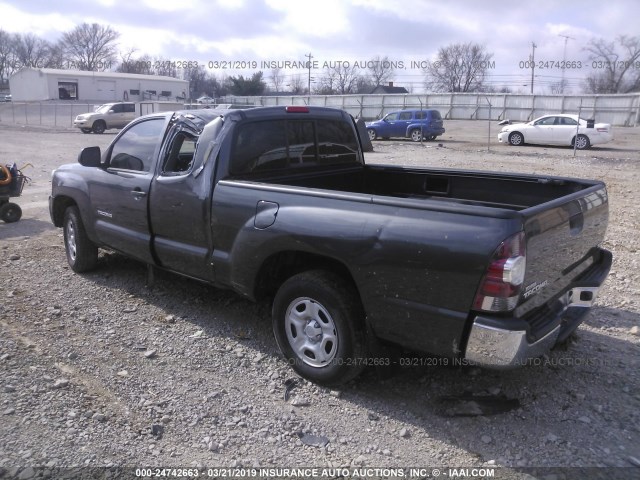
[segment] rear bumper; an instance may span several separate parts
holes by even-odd
[[[608,275],[612,262],[612,256],[609,251],[601,250],[600,260],[545,307],[548,314],[544,337],[531,334],[532,327],[523,319],[482,315],[475,316],[467,342],[465,358],[469,363],[495,369],[506,369],[522,366],[532,359],[539,357],[549,351],[556,343],[565,339],[578,327],[594,302],[598,290]]]

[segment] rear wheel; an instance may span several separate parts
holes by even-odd
[[[338,275],[323,270],[314,270],[292,276],[279,289],[274,300],[272,312],[274,335],[281,351],[296,372],[309,380],[322,385],[336,385],[344,383],[357,376],[364,367],[365,346],[363,325],[364,316],[358,295],[354,287]]]
[[[510,144],[515,146],[524,144],[524,139],[523,135],[519,132],[513,132],[509,135],[508,139]]]
[[[419,129],[415,129],[411,131],[410,136],[412,141],[416,142],[420,142],[422,139],[422,134],[420,130]]]
[[[0,207],[0,218],[6,223],[11,223],[19,221],[22,215],[22,211],[18,204],[13,203],[9,202]]]
[[[590,147],[590,141],[588,137],[585,135],[581,134],[577,136],[576,148],[580,150],[587,149]]]
[[[376,131],[372,129],[368,129],[367,131],[369,138],[371,141],[376,140],[377,136],[377,135]]]
[[[80,273],[93,269],[96,266],[98,258],[98,247],[91,241],[87,235],[77,207],[73,206],[68,208],[65,212],[63,224],[63,231],[66,254],[68,262],[73,271]]]
[[[99,120],[94,123],[92,127],[92,131],[97,134],[103,134],[106,129],[106,125],[104,121],[100,120]]]

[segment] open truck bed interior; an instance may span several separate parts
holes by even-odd
[[[275,177],[267,176],[251,179],[275,184],[386,196],[399,198],[422,199],[451,202],[461,204],[519,211],[580,191],[593,185],[592,182],[534,176],[449,170],[430,170],[382,165],[368,166],[337,170],[329,172],[302,172]]]

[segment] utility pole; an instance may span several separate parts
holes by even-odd
[[[534,84],[534,80],[535,60],[535,50],[538,46],[533,42],[532,41],[532,46],[531,65],[532,69],[531,78],[531,94],[533,94]]]
[[[560,94],[564,94],[565,80],[565,72],[566,56],[566,52],[568,39],[575,39],[575,38],[565,35],[559,34],[559,36],[564,37],[564,47],[563,54],[562,75],[560,90]]]
[[[311,53],[308,53],[310,54],[304,56],[308,58],[308,63],[307,61],[308,67],[308,93],[310,96],[311,92],[311,60],[313,57]]]

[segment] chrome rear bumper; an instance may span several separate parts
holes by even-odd
[[[483,316],[477,316],[473,323],[467,344],[465,359],[470,363],[488,368],[499,369],[507,369],[525,365],[530,360],[542,356],[556,344],[561,331],[562,316],[570,309],[586,309],[593,305],[599,287],[574,287],[558,299],[563,306],[558,317],[558,324],[543,337],[531,343],[527,340],[527,330],[513,330],[495,327],[496,319]],[[502,324],[508,323],[508,319]]]

